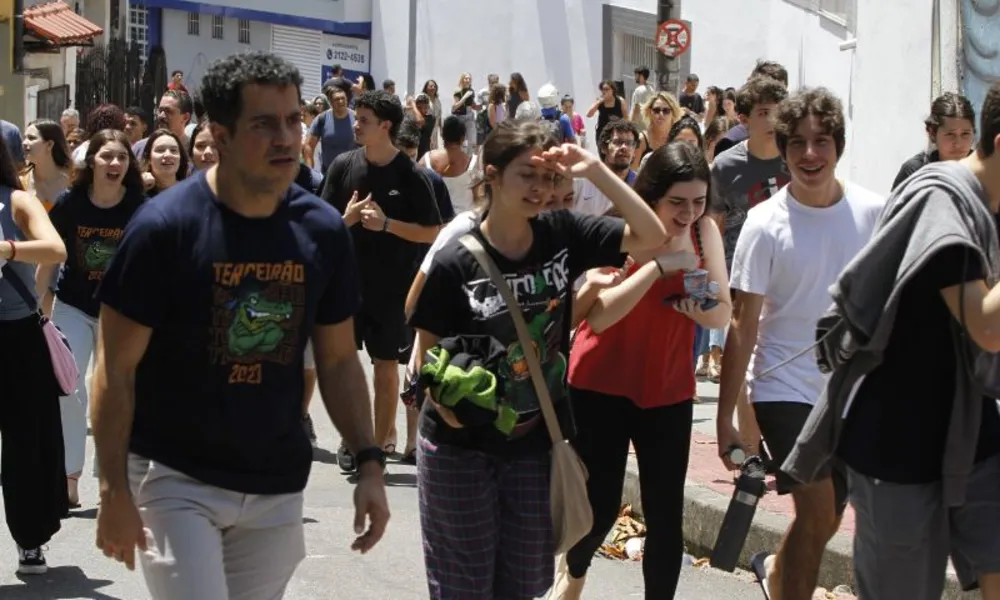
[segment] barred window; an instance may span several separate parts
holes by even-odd
[[[224,39],[224,18],[221,16],[212,15],[212,38],[221,40]]]
[[[189,12],[187,22],[187,31],[188,35],[195,36],[200,36],[200,14],[195,12]]]
[[[246,19],[238,19],[238,42],[241,44],[250,44],[250,21]]]

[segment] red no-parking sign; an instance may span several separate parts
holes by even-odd
[[[691,32],[690,28],[686,22],[673,19],[665,21],[659,25],[657,30],[656,45],[657,49],[662,53],[671,58],[676,58],[685,52],[690,48],[691,40]]]

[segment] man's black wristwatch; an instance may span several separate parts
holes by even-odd
[[[359,470],[364,463],[371,461],[377,461],[380,467],[384,469],[386,462],[386,458],[382,449],[376,446],[372,446],[361,450],[355,454],[355,460],[356,468]]]

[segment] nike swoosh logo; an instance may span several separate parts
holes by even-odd
[[[397,190],[393,189],[394,190],[390,190],[388,193],[389,196],[395,196],[400,194],[401,193]]]
[[[412,344],[399,348],[397,353],[402,354],[409,351],[412,346]]]

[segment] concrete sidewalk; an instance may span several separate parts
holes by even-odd
[[[694,426],[685,494],[685,512],[684,533],[689,552],[697,556],[710,556],[733,492],[733,474],[725,470],[719,459],[715,437],[718,385],[705,381],[698,381],[698,393],[702,401],[694,406]],[[740,567],[749,568],[749,559],[755,553],[764,550],[772,551],[777,548],[794,515],[794,508],[790,496],[778,496],[773,490],[773,478],[768,477],[770,491],[760,500],[755,518],[740,558]],[[854,514],[852,508],[848,507],[839,531],[827,546],[818,584],[828,589],[844,584],[854,587],[851,554],[854,525]],[[642,513],[637,463],[634,456],[630,456],[623,493],[623,503],[631,504],[638,515]],[[949,600],[969,600],[979,597],[978,593],[962,593],[949,565],[949,576],[944,599]]]

